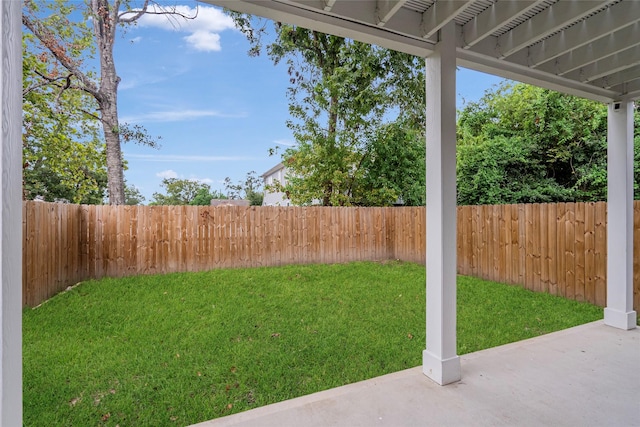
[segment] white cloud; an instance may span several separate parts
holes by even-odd
[[[152,14],[146,14],[141,17],[138,22],[141,27],[152,27],[189,34],[182,38],[193,48],[200,51],[217,51],[221,50],[219,33],[226,30],[235,28],[233,20],[219,9],[213,7],[199,6],[196,8],[192,8],[186,5],[166,6],[153,5],[149,7],[156,13],[163,12],[176,12],[184,16],[196,18],[192,19],[186,19],[180,16],[174,15]]]
[[[172,111],[164,111],[150,112],[145,114],[122,117],[121,121],[128,123],[153,122],[174,122],[191,120],[208,117],[231,118],[241,118],[246,117],[246,113],[234,114],[228,114],[213,110],[176,110]]]
[[[157,177],[164,179],[178,178],[178,174],[174,171],[170,169],[168,170],[162,171],[156,174]]]
[[[192,174],[189,178],[185,178],[184,175],[180,175],[176,172],[170,169],[156,173],[156,176],[163,179],[186,179],[190,181],[206,184],[211,184],[215,181],[210,178],[199,178]]]
[[[118,87],[119,90],[126,90],[142,86],[155,84],[177,77],[189,71],[189,68],[183,65],[171,67],[161,67],[157,70],[145,69],[132,69],[126,70],[125,74],[121,76],[122,80]]]
[[[210,156],[188,155],[169,155],[147,154],[125,154],[125,158],[130,159],[137,159],[142,161],[157,162],[205,162],[238,161],[243,161],[254,160],[256,158],[239,156]],[[155,175],[162,177],[160,174],[169,173],[175,174],[175,176],[169,176],[177,179],[178,175],[173,170],[166,170]]]
[[[201,183],[210,185],[211,184],[214,182],[212,179],[208,178],[198,178],[193,176],[188,179],[191,181],[193,181]]]
[[[209,32],[205,31],[197,31],[192,34],[183,38],[195,49],[201,51],[217,51],[221,50],[220,39],[219,34]]]

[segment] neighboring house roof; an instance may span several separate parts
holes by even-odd
[[[260,176],[264,179],[278,171],[285,168],[284,164],[281,162],[279,163],[267,171],[263,174]]]

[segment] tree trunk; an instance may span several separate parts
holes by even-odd
[[[105,138],[106,148],[107,171],[109,204],[114,205],[121,205],[125,203],[124,190],[124,184],[123,165],[119,134],[118,131],[118,125],[117,104],[108,102],[100,105],[102,113],[101,119]]]
[[[338,113],[338,103],[339,101],[337,95],[332,95],[330,100],[328,124],[328,156],[332,157],[334,154],[337,135]],[[334,189],[332,180],[328,180],[324,187],[323,202],[323,206],[332,206],[331,197]]]
[[[94,15],[94,33],[98,46],[101,76],[98,100],[101,112],[101,118],[106,146],[108,190],[109,204],[114,205],[121,205],[125,203],[124,188],[123,162],[120,143],[119,124],[117,106],[117,95],[119,80],[116,71],[113,55],[113,48],[115,40],[115,31],[117,24],[118,1],[111,7],[108,0],[92,0],[91,5]]]

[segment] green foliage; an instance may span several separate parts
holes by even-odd
[[[338,265],[317,265],[240,269],[220,269],[207,272],[130,277],[87,282],[55,297],[38,308],[23,311],[24,419],[27,426],[61,425],[68,426],[118,425],[167,426],[192,424],[420,365],[425,343],[425,265],[396,262],[380,263],[367,262]],[[462,354],[511,342],[600,319],[603,309],[587,304],[472,278],[458,277],[458,354]]]
[[[105,196],[107,180],[105,148],[94,115],[98,106],[92,97],[81,91],[62,90],[67,83],[67,78],[56,79],[53,83],[44,81],[40,75],[59,76],[59,72],[43,59],[43,54],[33,47],[33,35],[23,34],[23,181],[24,197],[29,200],[41,195],[47,201],[62,199],[75,203],[102,204]]]
[[[532,145],[522,137],[516,136],[509,138],[497,135],[494,139],[476,138],[472,144],[459,145],[457,156],[458,204],[470,205],[512,203],[526,203],[547,202],[570,199],[570,190],[563,188],[553,178],[546,177],[545,166],[532,152]]]
[[[164,187],[166,194],[154,192],[153,197],[154,200],[149,205],[209,205],[212,198],[226,198],[217,192],[212,192],[208,184],[197,181],[187,179],[169,178],[164,178],[160,186]]]
[[[399,121],[379,126],[375,136],[372,140],[362,164],[362,168],[365,172],[362,178],[362,184],[354,198],[359,205],[376,206],[385,206],[394,204],[400,198],[403,204],[409,206],[420,206],[425,204],[425,136],[421,130],[415,130],[412,126]]]
[[[251,206],[261,206],[264,198],[264,194],[262,188],[263,183],[261,178],[257,176],[255,171],[251,171],[247,173],[244,181],[241,181],[234,184],[229,177],[226,177],[224,181],[225,188],[227,192],[227,197],[230,199],[240,199],[249,200]]]
[[[208,186],[204,186],[198,190],[194,198],[189,204],[193,206],[209,206],[212,199],[226,199],[228,197],[217,191],[212,191]]]
[[[469,104],[458,115],[458,204],[561,202],[566,201],[597,201],[606,199],[606,162],[607,108],[603,104],[524,84],[504,84],[488,93],[478,102]],[[636,112],[636,134],[640,128]],[[638,140],[636,139],[634,152],[638,153]]]
[[[137,187],[128,185],[125,185],[125,205],[142,205],[146,198],[142,195]]]
[[[159,7],[160,11],[148,9],[149,1],[137,6],[135,2],[100,0],[83,2],[64,0],[47,1],[39,0],[25,0],[21,19],[25,29],[25,57],[32,56],[24,62],[24,72],[29,77],[25,80],[23,94],[35,93],[46,94],[48,107],[57,115],[65,114],[80,117],[80,127],[93,120],[89,139],[97,134],[96,129],[100,126],[106,161],[107,188],[111,204],[121,204],[125,203],[121,140],[132,141],[151,146],[157,146],[156,138],[151,138],[142,127],[118,123],[117,92],[119,78],[116,73],[113,51],[117,30],[134,23],[145,13],[176,15],[175,9]],[[34,155],[51,174],[43,173],[39,176],[56,175],[59,169],[45,153],[34,148]],[[82,200],[82,192],[96,192],[96,180],[90,178],[91,173],[85,172],[90,184],[75,184],[82,188],[78,194],[74,194],[74,200]],[[67,132],[60,136],[68,142],[87,144],[85,139],[78,140],[76,135],[69,132],[70,126],[57,126],[57,132]],[[54,117],[39,108],[31,111],[37,122],[42,117],[51,121],[68,120]],[[97,50],[100,58],[100,73],[95,72],[92,65]],[[48,143],[40,140],[41,135],[33,135],[35,142],[43,145]],[[29,193],[37,185],[26,184]],[[79,174],[75,173],[73,182],[78,183]],[[67,185],[69,180],[63,177],[62,186]],[[54,127],[49,123],[45,125],[50,131]],[[93,163],[89,163],[89,171],[93,170]]]
[[[294,204],[307,205],[319,201],[324,205],[380,204],[389,205],[405,190],[400,183],[419,173],[413,170],[424,166],[417,164],[410,170],[400,169],[393,174],[379,177],[378,184],[384,183],[384,187],[376,187],[376,174],[385,172],[379,164],[383,158],[374,150],[385,151],[384,144],[396,144],[403,138],[392,140],[388,135],[387,125],[395,121],[406,128],[394,135],[410,134],[423,128],[423,120],[415,120],[420,100],[424,101],[424,89],[417,96],[412,92],[421,81],[424,88],[424,77],[418,58],[374,46],[289,25],[277,25],[277,40],[266,47],[274,63],[287,62],[291,85],[288,92],[291,119],[287,123],[298,144],[283,153],[283,161],[289,172],[286,185],[275,184],[273,190],[285,192]],[[374,166],[373,170],[367,170],[365,166]]]

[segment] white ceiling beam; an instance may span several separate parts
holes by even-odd
[[[324,0],[323,3],[324,3],[324,7],[323,9],[328,12],[331,11],[337,0]]]
[[[399,10],[408,0],[377,0],[376,5],[376,16],[377,22],[375,23],[379,26],[384,26]]]
[[[427,39],[432,36],[441,28],[456,17],[459,13],[463,12],[466,8],[473,4],[475,0],[449,0],[445,1],[437,1],[428,9],[422,14],[422,21],[421,28],[423,38]]]
[[[610,1],[576,0],[566,0],[554,4],[498,38],[498,47],[502,58],[508,57],[518,51],[530,46],[569,25],[585,17],[606,5]]]
[[[630,82],[635,80],[640,79],[640,66],[635,66],[624,71],[599,79],[592,81],[591,84],[608,89],[624,84],[626,82]]]
[[[640,7],[637,1],[623,1],[610,7],[606,10],[583,21],[529,48],[529,64],[534,67],[558,57],[570,51],[585,45],[590,41],[599,39],[628,26],[638,23],[638,16],[633,9]],[[636,39],[640,38],[640,33],[636,33],[630,37]],[[624,39],[618,41],[624,43],[630,41]]]
[[[560,56],[537,67],[538,69],[560,75],[563,75],[597,61],[608,55],[618,53],[629,48],[640,44],[640,22],[634,23],[636,24],[625,27],[619,31],[612,33]]]
[[[573,71],[564,75],[564,77],[585,82],[590,82],[595,80],[627,69],[640,64],[640,46],[636,46],[631,48],[610,56],[605,57],[600,60],[589,65]]]
[[[523,0],[514,2],[497,1],[462,27],[463,41],[463,46],[465,49],[471,47],[483,39],[489,36],[519,15],[527,12],[544,2],[544,0],[530,1]]]

